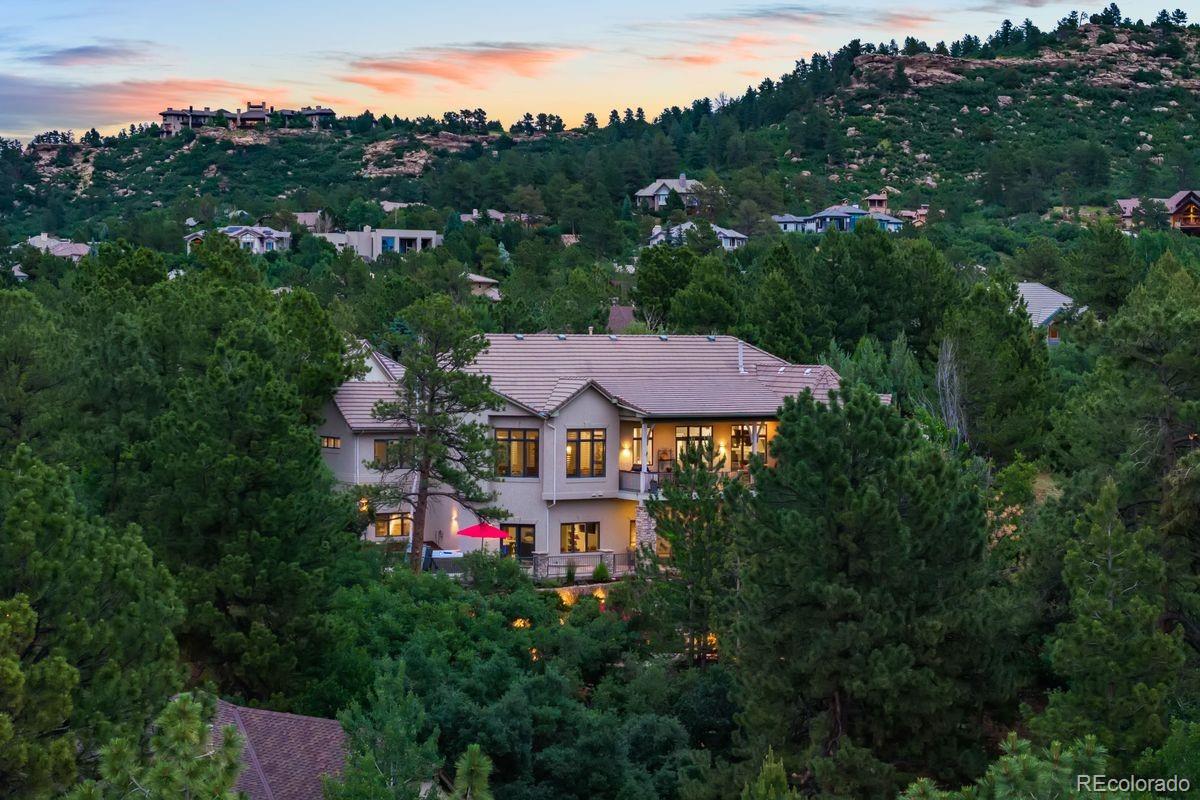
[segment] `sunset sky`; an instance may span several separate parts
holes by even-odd
[[[165,106],[242,107],[247,99],[264,99],[274,106],[331,105],[341,114],[370,111],[411,116],[477,106],[508,123],[525,111],[558,113],[573,125],[589,110],[604,118],[611,107],[643,106],[651,117],[664,107],[723,92],[738,93],[761,79],[788,71],[795,59],[838,47],[855,36],[874,43],[913,34],[931,43],[958,38],[964,31],[986,36],[1006,15],[1017,21],[1027,16],[1045,29],[1075,4],[1030,0],[1021,2],[929,0],[912,3],[756,3],[607,0],[603,2],[365,2],[361,0],[280,0],[181,2],[174,0],[0,0],[0,135],[21,138],[48,128],[109,130],[137,121],[152,121]],[[1121,3],[1125,15],[1151,19],[1159,5]]]

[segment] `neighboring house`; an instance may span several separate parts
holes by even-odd
[[[652,246],[664,243],[678,245],[686,242],[687,233],[696,228],[697,223],[688,221],[665,229],[657,224],[652,230],[648,245]],[[710,226],[716,235],[723,249],[729,251],[737,249],[745,245],[749,241],[747,236],[731,229],[725,228],[703,221],[698,224],[706,224]]]
[[[695,213],[700,203],[697,192],[704,187],[700,181],[688,179],[685,173],[681,173],[677,179],[671,178],[658,179],[635,193],[634,197],[637,204],[651,211],[660,211],[666,209],[671,191],[679,195],[684,207],[688,213]]]
[[[91,245],[59,239],[44,232],[36,236],[30,237],[26,240],[25,244],[36,249],[45,254],[68,259],[77,263],[91,252]]]
[[[798,216],[790,214],[784,214],[780,215],[772,215],[771,219],[778,225],[781,231],[786,233],[797,232],[802,232],[804,228],[805,217]]]
[[[500,301],[502,297],[498,288],[499,281],[489,277],[471,273],[466,273],[465,277],[471,286],[471,293],[476,296],[481,296],[496,302]]]
[[[731,472],[744,474],[753,453],[760,453],[777,428],[777,410],[785,398],[809,389],[823,402],[841,380],[828,366],[791,364],[730,336],[489,334],[487,348],[471,369],[488,376],[502,406],[477,418],[491,428],[500,449],[497,480],[489,485],[509,517],[492,521],[509,533],[504,549],[522,559],[537,576],[561,575],[572,561],[583,576],[603,561],[613,574],[628,571],[634,547],[657,542],[653,523],[644,504],[674,472],[680,456],[687,448],[710,442]],[[319,428],[323,455],[338,481],[346,485],[368,485],[380,481],[380,474],[366,465],[389,454],[389,443],[410,433],[371,415],[377,402],[392,399],[403,368],[378,352],[368,351],[366,374],[342,385],[326,408],[326,420]],[[425,537],[438,549],[477,550],[480,541],[456,535],[478,519],[441,496],[432,499]],[[402,541],[411,534],[411,513],[403,509],[378,509],[366,537],[373,541]]]
[[[458,218],[465,224],[475,224],[485,217],[490,223],[502,224],[509,222],[517,222],[527,227],[533,224],[536,220],[534,215],[518,212],[504,212],[494,209],[487,209],[482,212],[478,209],[472,209],[471,213],[461,213]]]
[[[922,204],[915,210],[900,210],[897,215],[903,220],[916,227],[921,227],[925,225],[928,218],[929,208],[929,204]]]
[[[1037,282],[1019,282],[1017,287],[1033,326],[1046,329],[1047,343],[1052,346],[1060,343],[1059,319],[1074,310],[1074,302],[1072,298]]]
[[[10,273],[15,281],[22,282],[29,280],[29,275],[18,265],[12,265],[10,269]]]
[[[786,232],[823,233],[830,230],[836,230],[846,232],[852,231],[863,218],[872,219],[883,230],[892,233],[902,230],[904,224],[903,220],[882,212],[866,210],[855,204],[837,204],[809,216],[797,217],[790,215],[776,215],[771,218]]]
[[[398,210],[413,207],[424,207],[428,205],[421,202],[401,202],[385,200],[380,200],[379,203],[382,209],[386,213],[391,213]]]
[[[216,231],[238,242],[241,248],[256,254],[262,254],[290,249],[291,233],[287,231],[279,231],[266,226],[231,225],[215,229]],[[193,245],[207,235],[206,231],[202,230],[187,234],[184,238],[187,254],[191,252]]]
[[[875,212],[885,214],[889,213],[888,205],[889,201],[888,195],[880,192],[869,195],[865,198],[869,212]]]
[[[1181,190],[1167,198],[1149,198],[1153,201],[1161,204],[1170,218],[1170,226],[1188,235],[1200,235],[1200,190]],[[1120,198],[1116,202],[1122,223],[1125,228],[1135,228],[1135,215],[1142,203],[1139,198]]]
[[[335,778],[342,774],[345,763],[345,734],[338,720],[305,716],[234,705],[218,698],[216,713],[212,722],[214,746],[218,746],[224,729],[233,726],[242,739],[242,770],[233,788],[250,800],[323,800],[323,776]]]
[[[322,210],[318,210],[311,212],[297,212],[294,214],[297,224],[303,227],[310,232],[330,232],[333,228],[333,222],[329,215]]]
[[[392,229],[388,228],[374,229],[366,225],[362,231],[315,233],[314,235],[332,243],[339,252],[348,247],[366,261],[373,261],[384,253],[405,253],[438,247],[442,242],[442,237],[433,230]]]

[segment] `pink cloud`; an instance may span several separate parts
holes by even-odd
[[[206,105],[236,107],[248,100],[266,99],[276,105],[288,99],[288,90],[278,87],[263,87],[217,79],[167,78],[156,80],[129,80],[100,83],[83,83],[63,82],[0,73],[0,129],[16,131],[53,127],[102,127],[120,123],[156,120],[159,112],[168,106]]]
[[[758,61],[767,58],[767,50],[783,44],[791,44],[794,39],[772,38],[743,32],[720,41],[710,41],[704,45],[703,49],[647,56],[648,60],[663,63],[673,63],[688,67],[705,67],[732,62]]]
[[[395,94],[410,94],[416,87],[414,78],[430,78],[447,83],[479,89],[487,85],[486,79],[497,74],[509,74],[524,78],[540,77],[552,65],[580,54],[582,49],[525,44],[485,43],[461,47],[423,48],[392,57],[357,59],[351,63],[354,73],[344,76],[342,80],[371,88],[382,93]]]

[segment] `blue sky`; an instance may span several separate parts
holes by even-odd
[[[913,34],[932,43],[968,32],[986,36],[1006,17],[1051,27],[1073,4],[1031,0],[1008,3],[985,0],[872,3],[856,0],[823,3],[608,0],[602,3],[522,2],[366,2],[362,0],[277,0],[188,2],[129,0],[0,0],[0,135],[24,138],[45,128],[110,130],[133,121],[151,121],[168,104],[239,108],[248,99],[292,107],[320,102],[348,114],[363,110],[412,116],[478,106],[507,122],[525,111],[559,113],[572,125],[590,110],[604,118],[611,107],[643,106],[649,114],[698,97],[741,92],[748,85],[789,70],[795,59],[838,47],[855,36],[874,43]],[[1156,5],[1121,5],[1127,17],[1152,19]]]

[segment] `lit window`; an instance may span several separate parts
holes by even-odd
[[[712,447],[713,432],[711,426],[676,426],[675,436],[676,444],[676,459],[679,460],[686,451],[693,448]]]
[[[606,473],[606,430],[602,428],[588,429],[569,429],[567,433],[566,454],[566,477],[571,478],[581,478],[604,477]]]
[[[642,429],[640,425],[632,429],[632,449],[633,453],[632,464],[633,469],[640,470],[642,465]],[[652,427],[647,430],[647,451],[651,456],[651,461],[653,461],[654,446],[653,445],[653,429]]]
[[[321,447],[325,449],[341,449],[341,438],[336,436],[323,436],[321,438]]]
[[[561,553],[594,552],[600,550],[598,522],[582,522],[580,523],[561,523]]]
[[[373,445],[374,462],[379,468],[388,469],[393,469],[405,463],[404,454],[404,439],[375,439]]]
[[[407,512],[382,512],[375,515],[375,537],[380,538],[409,537],[412,532],[412,515]]]
[[[530,429],[496,429],[494,433],[497,444],[497,456],[496,475],[504,477],[537,477],[539,473],[539,431]]]
[[[754,441],[752,435],[752,424],[737,424],[732,426],[729,457],[729,469],[736,471],[748,468],[751,456],[754,451]],[[766,423],[757,423],[757,449],[759,453],[764,452],[766,440]]]

